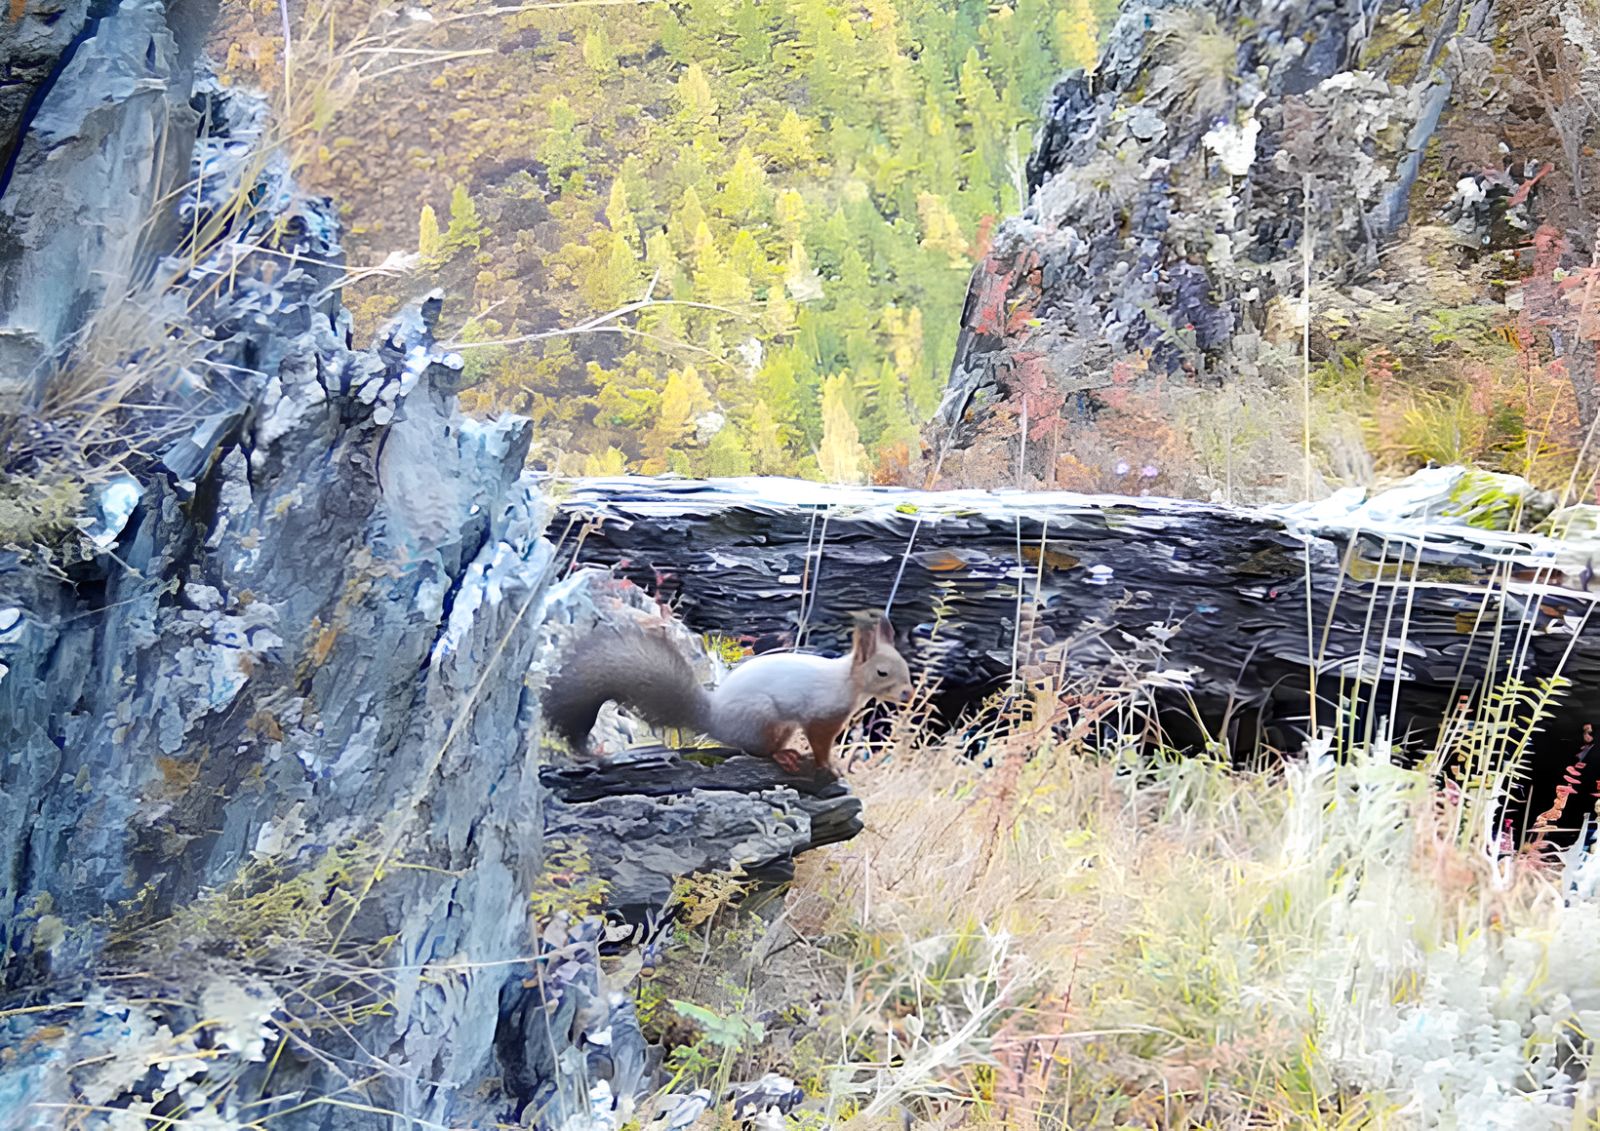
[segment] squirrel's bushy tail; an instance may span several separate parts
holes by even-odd
[[[565,657],[542,697],[543,715],[576,752],[587,753],[588,736],[605,701],[617,701],[653,726],[682,728],[704,732],[710,716],[710,700],[688,659],[664,633],[652,631],[641,625],[629,623],[604,625],[577,643]]]

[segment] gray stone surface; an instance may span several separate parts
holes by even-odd
[[[9,165],[26,119],[40,100],[40,92],[48,83],[68,45],[82,32],[90,7],[88,0],[40,0],[25,5],[19,19],[7,11],[0,41],[0,160]]]
[[[84,330],[104,296],[134,289],[171,225],[155,206],[185,182],[197,119],[190,105],[198,40],[206,15],[200,3],[99,2],[28,4],[29,13],[7,39],[9,71],[21,81],[0,102],[0,129],[26,127],[10,146],[0,181],[0,405],[30,404],[38,394],[44,367],[70,338]]]
[[[540,775],[548,791],[546,822],[547,834],[584,844],[597,873],[607,877],[607,906],[639,924],[668,900],[674,879],[687,873],[721,871],[734,867],[771,881],[792,878],[792,857],[809,848],[849,839],[862,829],[861,805],[843,782],[831,776],[790,775],[770,761],[719,748],[686,754],[660,747],[631,750],[607,764],[554,766]]]
[[[793,643],[804,624],[807,645],[844,652],[852,613],[885,606],[903,568],[891,615],[905,655],[959,706],[1005,684],[1017,664],[1092,679],[1140,667],[1163,676],[1173,695],[1172,738],[1200,742],[1195,715],[1247,757],[1258,738],[1281,750],[1299,748],[1307,732],[1313,655],[1321,726],[1332,725],[1344,695],[1358,718],[1392,716],[1396,734],[1425,746],[1460,695],[1478,695],[1509,678],[1533,682],[1559,673],[1573,685],[1533,744],[1539,793],[1553,790],[1578,747],[1600,688],[1600,627],[1594,620],[1597,509],[1586,505],[1552,513],[1555,502],[1514,477],[1445,468],[1428,470],[1370,498],[1349,490],[1315,505],[1239,509],[1192,501],[1050,492],[918,491],[758,479],[700,481],[619,477],[574,482],[564,493],[553,524],[594,523],[577,556],[650,590],[694,629],[738,635],[749,645]],[[1484,529],[1477,525],[1518,499],[1545,533]]]

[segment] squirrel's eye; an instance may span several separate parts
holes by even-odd
[[[880,667],[877,671],[878,676],[882,677],[886,677],[889,673],[887,669]]]

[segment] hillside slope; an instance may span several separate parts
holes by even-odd
[[[1020,208],[1028,152],[1046,91],[1063,68],[1091,64],[1103,0],[1024,0],[1012,5],[911,0],[575,4],[539,12],[442,1],[393,18],[367,1],[345,6],[296,6],[292,97],[329,108],[301,140],[304,179],[344,202],[355,263],[415,248],[473,316],[459,337],[482,343],[566,330],[646,297],[668,301],[581,333],[468,350],[478,404],[524,411],[535,422],[536,454],[567,470],[797,473],[849,480],[903,465],[945,382],[966,280],[995,220]],[[236,0],[217,45],[235,78],[283,89],[282,29],[277,5]],[[364,322],[390,310],[407,285],[386,276],[353,286]]]

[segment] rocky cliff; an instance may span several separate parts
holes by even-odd
[[[13,141],[0,204],[0,296],[6,477],[0,493],[0,867],[0,1105],[6,1127],[125,1126],[168,1115],[219,1127],[280,1118],[284,1127],[331,1128],[618,1120],[650,1078],[627,987],[601,973],[600,945],[660,916],[677,874],[730,867],[780,874],[795,851],[858,830],[858,807],[843,788],[801,790],[745,758],[687,768],[663,750],[638,768],[546,767],[537,701],[545,666],[562,639],[641,600],[556,572],[544,498],[522,470],[530,429],[519,419],[467,420],[455,406],[462,362],[433,343],[439,297],[418,303],[360,349],[339,300],[340,233],[330,203],[300,195],[271,146],[263,105],[215,86],[193,55],[208,16],[203,4],[123,1],[14,26],[8,50],[29,92],[4,104]],[[551,844],[591,860],[611,919],[560,913],[540,927],[529,904],[552,866]]]
[[[1438,376],[1460,376],[1463,344],[1490,325],[1570,387],[1583,422],[1593,419],[1594,352],[1586,334],[1527,313],[1519,281],[1587,262],[1594,220],[1583,185],[1594,176],[1595,153],[1579,139],[1592,126],[1593,28],[1574,5],[1540,11],[1477,0],[1419,4],[1234,0],[1198,5],[1138,0],[1123,5],[1094,73],[1069,73],[1052,91],[1027,169],[1031,203],[1000,227],[971,281],[949,387],[926,436],[923,477],[929,484],[1072,486],[1247,500],[1300,498],[1325,486],[1299,465],[1306,368],[1353,358],[1369,345],[1389,350],[1389,365],[1372,367],[1381,383],[1403,359],[1406,381],[1420,387],[1437,375],[1415,355],[1431,344]],[[1321,473],[1367,474],[1360,439],[1342,445],[1327,419],[1307,423]]]

